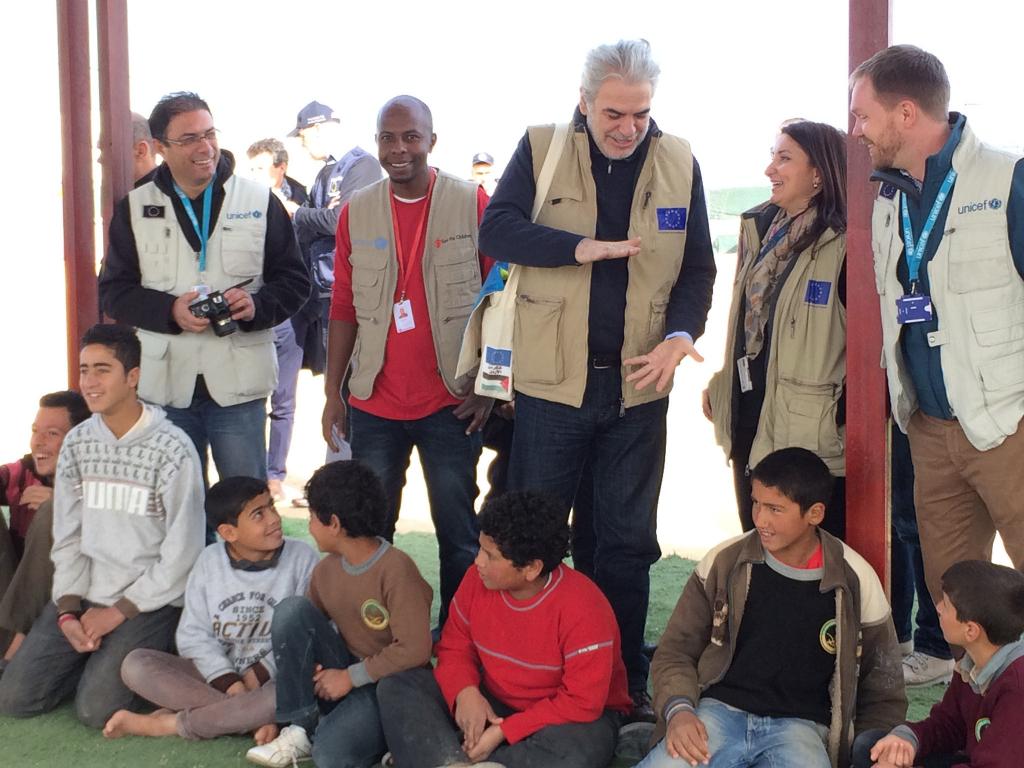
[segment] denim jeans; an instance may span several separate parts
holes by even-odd
[[[622,411],[619,368],[590,368],[582,405],[578,408],[517,393],[510,482],[511,489],[549,492],[561,500],[566,515],[575,498],[585,466],[589,463],[593,479],[591,511],[594,538],[593,577],[615,611],[621,635],[623,659],[627,670],[630,692],[645,691],[649,662],[642,651],[649,596],[649,568],[661,555],[656,532],[657,505],[665,463],[667,397]]]
[[[891,428],[892,492],[891,522],[892,532],[892,546],[891,555],[892,571],[891,584],[893,620],[899,642],[911,640],[913,603],[916,592],[918,603],[916,626],[913,636],[915,650],[940,659],[952,659],[952,654],[940,628],[937,611],[926,585],[914,503],[914,474],[908,438],[894,423]]]
[[[477,495],[476,470],[482,447],[480,432],[467,436],[465,432],[469,422],[455,418],[452,406],[420,419],[403,421],[380,418],[352,406],[350,428],[353,458],[364,462],[376,472],[383,482],[390,508],[388,539],[392,539],[401,504],[402,490],[413,446],[418,449],[427,489],[430,511],[438,542],[440,566],[440,597],[439,626],[444,624],[450,600],[476,555],[479,547],[474,504]]]
[[[287,474],[286,463],[293,433],[296,398],[297,382],[303,359],[303,351],[297,342],[294,327],[290,319],[274,327],[274,340],[279,369],[278,384],[271,396],[269,417],[270,421],[270,433],[267,457],[267,479],[283,481]]]
[[[204,482],[208,482],[207,465],[207,447],[211,450],[219,477],[242,476],[266,479],[266,397],[232,406],[220,406],[211,398],[202,375],[197,380],[192,402],[188,408],[164,407],[169,420],[184,431],[193,442],[201,459]]]
[[[73,694],[76,716],[88,727],[101,728],[116,710],[137,708],[142,702],[123,682],[120,673],[123,660],[134,649],[143,647],[170,652],[181,609],[169,606],[150,612],[141,613],[123,623],[103,638],[99,649],[90,653],[80,653],[74,650],[58,626],[56,606],[51,601],[44,609],[0,679],[0,716],[29,717],[49,712]]]
[[[398,768],[431,768],[469,762],[461,747],[462,737],[430,669],[413,669],[382,679],[376,689],[389,750]],[[487,758],[510,768],[596,768],[607,765],[613,754],[619,722],[618,713],[606,711],[599,719],[588,723],[569,723],[545,727],[513,745],[503,743]],[[484,694],[499,717],[506,717],[515,712],[484,690]]]
[[[355,688],[340,700],[330,701],[318,698],[315,693],[312,679],[317,665],[327,668],[344,669],[359,660],[346,648],[343,640],[326,616],[305,597],[295,596],[282,600],[275,608],[272,623],[272,643],[277,666],[276,691],[276,719],[279,724],[295,724],[304,728],[313,743],[313,759],[318,768],[363,768],[377,763],[386,750],[377,703],[375,683]]]
[[[831,764],[826,749],[827,727],[809,720],[797,718],[776,718],[752,715],[713,699],[701,699],[695,712],[708,732],[709,768],[830,768]],[[663,738],[655,747],[635,768],[682,768],[689,765],[687,761],[669,756]]]

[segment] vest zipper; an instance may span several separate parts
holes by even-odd
[[[646,210],[648,206],[650,198],[652,193],[649,190],[644,193],[644,200],[642,206],[642,210]]]
[[[611,175],[612,171],[612,162],[610,158],[608,162],[607,173],[609,175]]]
[[[619,401],[620,399],[619,418],[624,418],[626,409],[624,403],[624,398],[620,395]]]

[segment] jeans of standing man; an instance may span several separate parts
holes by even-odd
[[[297,382],[303,359],[303,352],[297,341],[292,321],[288,320],[274,327],[274,340],[279,369],[278,384],[271,396],[269,417],[270,421],[270,433],[267,457],[267,479],[283,481],[287,475],[286,462],[292,438],[296,401]]]
[[[446,407],[427,417],[406,421],[387,419],[372,415],[355,406],[350,408],[350,437],[354,459],[365,462],[381,479],[388,497],[390,516],[386,538],[392,539],[401,504],[402,490],[413,447],[417,448],[426,484],[431,516],[438,541],[440,568],[440,596],[439,627],[444,625],[450,601],[477,553],[479,546],[474,504],[477,495],[476,470],[482,447],[481,433],[464,434],[470,422],[453,416],[454,407]]]
[[[56,605],[51,602],[44,609],[0,679],[0,715],[30,717],[49,712],[73,694],[75,713],[81,722],[92,728],[102,728],[113,713],[120,709],[134,709],[143,703],[124,684],[120,675],[123,659],[135,648],[148,648],[167,651],[171,649],[181,609],[171,606],[139,614],[123,623],[103,638],[98,650],[81,654],[73,648],[57,624]]]
[[[345,669],[359,660],[346,648],[343,640],[326,616],[305,597],[294,596],[282,600],[274,609],[271,633],[277,670],[276,685],[276,719],[279,724],[293,724],[303,727],[313,744],[313,761],[318,768],[354,768],[376,764],[386,750],[376,698],[376,683],[357,687],[336,702],[318,698],[314,691],[313,676],[318,664],[326,669]]]
[[[402,768],[428,768],[469,762],[462,748],[462,737],[430,669],[414,669],[381,679],[377,692],[386,739],[396,764]],[[590,768],[607,765],[612,757],[620,719],[617,713],[606,710],[599,719],[586,723],[569,723],[547,726],[514,744],[504,742],[493,751],[488,759],[510,768]],[[506,718],[515,712],[485,690],[481,689],[497,715]]]
[[[188,408],[164,407],[169,420],[184,431],[193,442],[201,459],[204,481],[207,481],[207,447],[211,450],[218,475],[222,478],[233,476],[245,476],[266,480],[266,397],[231,406],[220,406],[211,397],[203,377],[198,376],[192,402]]]
[[[705,727],[708,734],[709,768],[734,768],[738,766],[770,766],[774,768],[830,768],[831,764],[826,749],[828,729],[825,725],[801,718],[777,718],[753,715],[713,699],[701,699],[695,712]],[[663,738],[636,768],[680,768],[688,762],[670,757]]]
[[[892,597],[892,612],[898,641],[902,643],[913,638],[914,649],[937,659],[951,659],[952,655],[940,628],[937,611],[926,584],[914,503],[914,474],[908,437],[893,423],[891,427],[892,547],[891,555],[892,567],[891,587]],[[915,593],[918,601],[916,628],[912,630],[912,612]]]
[[[623,656],[631,694],[646,690],[649,661],[642,650],[649,598],[649,568],[661,555],[656,532],[656,516],[665,458],[667,397],[623,410],[621,398],[621,379],[618,365],[596,367],[592,362],[581,407],[577,408],[517,393],[510,484],[510,489],[549,492],[561,500],[566,516],[576,494],[585,465],[589,464],[594,478],[592,511],[595,542],[593,577],[613,608],[620,630]]]

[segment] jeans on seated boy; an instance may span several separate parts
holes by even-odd
[[[202,487],[198,456],[188,436],[168,421],[162,409],[139,402],[136,392],[140,373],[141,346],[133,330],[119,325],[96,325],[83,335],[79,382],[93,416],[70,431],[61,448],[54,485],[53,547],[50,555],[54,565],[53,599],[33,625],[0,681],[0,713],[24,717],[45,713],[74,693],[76,714],[87,726],[101,728],[115,710],[137,706],[139,702],[119,677],[123,658],[134,648],[170,649],[188,574],[203,546]]]
[[[528,767],[590,768],[606,765],[611,759],[620,718],[631,706],[620,648],[618,630],[611,607],[595,584],[561,562],[567,551],[569,530],[556,501],[531,492],[515,492],[487,501],[480,515],[480,551],[456,593],[437,650],[438,662],[435,671],[417,669],[383,680],[377,690],[385,735],[397,768],[432,768],[468,764]]]
[[[878,730],[855,751],[854,768],[905,768],[912,765],[928,768],[946,768],[953,765],[1007,768],[1020,765],[1024,754],[1024,612],[1024,575],[1013,569],[976,559],[953,564],[942,576],[942,600],[938,606],[940,625],[947,643],[966,649],[943,697],[924,721],[899,725],[887,734]]]
[[[853,746],[849,735],[897,723],[907,710],[899,655],[889,609],[878,578],[865,560],[819,527],[832,489],[832,477],[821,459],[803,448],[786,448],[768,455],[752,471],[753,531],[717,546],[700,562],[684,588],[652,662],[655,706],[660,718],[655,730],[656,746],[638,766],[649,768],[703,764],[741,768],[766,765],[806,768],[842,768],[848,764]]]
[[[431,650],[430,623],[431,590],[410,558],[381,537],[387,527],[387,506],[383,487],[374,473],[359,461],[343,461],[322,466],[307,484],[311,533],[321,551],[328,553],[313,571],[307,597],[291,597],[276,605],[271,632],[277,671],[276,722],[285,726],[275,740],[248,750],[247,759],[265,766],[292,766],[292,761],[312,757],[319,768],[362,768],[377,762],[386,750],[375,693],[376,682],[389,675],[428,664]]]

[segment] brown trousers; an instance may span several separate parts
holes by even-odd
[[[52,502],[42,503],[35,514],[27,534],[23,555],[19,561],[15,552],[10,533],[4,518],[0,514],[0,657],[6,649],[15,633],[27,633],[51,598],[54,565],[49,557],[52,546],[52,525],[53,517]]]
[[[1008,555],[1017,569],[1024,569],[1024,429],[1020,428],[1000,445],[987,451],[979,451],[971,445],[958,422],[941,420],[918,411],[914,413],[908,426],[908,434],[915,474],[915,503],[926,580],[930,594],[936,603],[942,601],[941,578],[946,569],[957,562],[970,559],[990,560],[995,533],[999,532]]]

